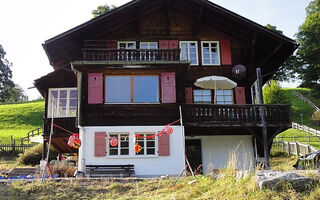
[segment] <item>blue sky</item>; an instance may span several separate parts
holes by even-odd
[[[99,5],[109,4],[119,6],[129,1],[126,0],[27,0],[0,0],[0,17],[1,21],[0,38],[0,43],[7,53],[6,58],[13,63],[13,80],[20,85],[21,85],[31,99],[36,98],[40,96],[36,89],[27,90],[28,87],[32,87],[34,80],[52,71],[52,69],[41,45],[44,41],[91,19],[91,11]],[[311,0],[213,0],[212,2],[243,16],[262,25],[269,23],[276,26],[283,31],[286,36],[293,38],[299,27],[303,22],[305,18],[305,8]],[[291,83],[283,86],[294,86],[297,84]]]

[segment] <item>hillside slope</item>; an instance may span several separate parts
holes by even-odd
[[[28,131],[41,127],[43,122],[42,120],[44,111],[44,100],[37,100],[39,101],[25,102],[27,103],[10,104],[0,105],[0,143],[10,143],[10,134],[16,139],[27,136],[26,135]]]

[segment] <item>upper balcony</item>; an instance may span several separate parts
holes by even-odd
[[[226,127],[237,126],[261,126],[261,120],[260,105],[234,105],[236,104],[228,105],[206,104],[182,104],[183,120],[187,126],[219,127],[228,126]],[[291,116],[290,105],[264,105],[265,114],[268,127],[269,126],[277,126],[282,125],[290,127],[291,125]]]

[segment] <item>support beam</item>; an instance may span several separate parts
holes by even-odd
[[[267,124],[265,115],[265,111],[264,107],[262,91],[262,84],[261,69],[259,68],[256,69],[257,75],[258,90],[260,101],[260,111],[262,127],[263,143],[264,151],[265,165],[266,169],[270,169],[270,165],[269,156],[270,158],[269,152],[268,140],[267,129]]]
[[[257,32],[255,31],[254,35],[251,42],[251,60],[254,60],[255,56],[255,48],[257,36]]]

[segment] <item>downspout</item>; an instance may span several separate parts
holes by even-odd
[[[78,172],[82,172],[85,173],[85,147],[86,143],[85,134],[85,130],[81,125],[81,108],[82,86],[82,72],[78,71],[73,65],[73,63],[71,63],[71,67],[72,71],[76,74],[77,80],[77,104],[77,115],[76,122],[77,126],[79,129],[79,136],[81,143],[78,154]]]

